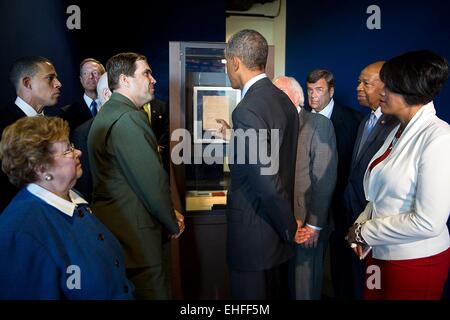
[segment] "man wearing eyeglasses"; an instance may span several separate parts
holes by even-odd
[[[81,100],[65,106],[61,108],[61,117],[69,122],[71,133],[79,126],[96,115],[100,106],[99,104],[96,90],[97,84],[102,74],[105,73],[105,68],[98,60],[91,58],[85,58],[80,64],[80,82],[84,89],[84,94]]]

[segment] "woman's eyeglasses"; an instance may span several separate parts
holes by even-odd
[[[55,156],[66,157],[72,157],[73,159],[75,152],[75,147],[73,143],[70,143],[70,144],[67,150],[59,154],[55,154]]]

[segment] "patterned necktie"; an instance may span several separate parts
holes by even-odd
[[[145,112],[147,115],[150,125],[151,125],[151,107],[150,103],[148,103],[144,105],[143,108]]]
[[[370,117],[365,126],[361,140],[359,145],[358,154],[360,153],[362,148],[366,142],[369,136],[377,121],[377,118],[374,112],[372,112]]]
[[[97,114],[97,104],[95,100],[94,100],[91,102],[90,109],[93,116],[94,118]]]

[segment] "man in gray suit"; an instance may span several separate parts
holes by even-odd
[[[298,226],[296,237],[296,253],[292,266],[295,286],[291,286],[291,290],[295,290],[295,298],[303,300],[308,299],[321,299],[325,251],[329,233],[328,226],[329,210],[337,176],[337,159],[336,140],[332,122],[327,118],[319,114],[302,111],[304,99],[302,88],[294,78],[288,77],[279,77],[274,80],[274,84],[288,95],[299,113],[299,124],[294,193],[294,212]]]

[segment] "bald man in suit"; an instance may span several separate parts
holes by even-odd
[[[273,80],[276,86],[287,94],[298,111],[299,123],[294,192],[294,212],[298,225],[296,237],[296,253],[291,265],[291,295],[299,300],[316,300],[321,299],[324,269],[324,258],[329,236],[329,210],[337,176],[337,159],[336,140],[332,122],[327,118],[321,115],[312,113],[302,110],[304,102],[303,90],[297,81],[290,77],[280,77]]]
[[[361,72],[358,80],[357,91],[358,102],[361,106],[369,108],[371,112],[365,116],[359,127],[355,145],[353,151],[349,178],[343,196],[344,200],[343,213],[346,223],[342,226],[343,230],[336,230],[340,234],[345,234],[359,215],[364,209],[367,203],[363,186],[363,178],[370,161],[375,154],[383,144],[386,138],[392,130],[398,124],[398,120],[393,116],[382,114],[381,109],[379,106],[380,94],[383,88],[383,84],[379,77],[379,73],[385,61],[379,61],[368,65]],[[361,299],[364,282],[364,263],[358,260],[357,256],[349,250],[347,242],[339,238],[340,242],[336,244],[340,249],[334,259],[334,264],[337,268],[334,274],[335,292],[337,298],[352,299]]]

